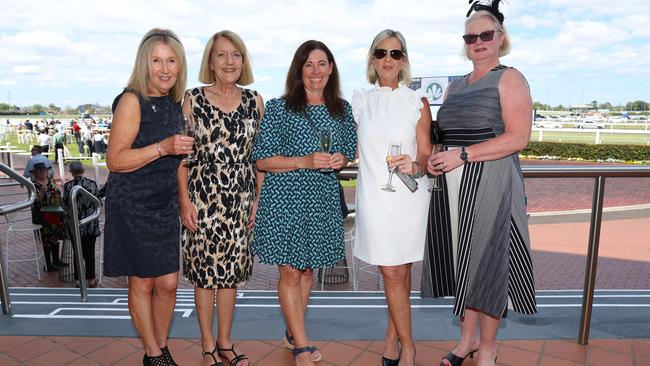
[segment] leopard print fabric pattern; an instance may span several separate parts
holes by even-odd
[[[198,230],[193,233],[184,227],[182,233],[184,273],[188,280],[197,287],[209,289],[220,288],[233,288],[242,286],[251,277],[253,260],[249,247],[249,232],[246,227],[255,197],[256,173],[254,163],[250,161],[250,156],[259,127],[260,117],[255,91],[243,89],[241,104],[233,111],[226,114],[208,100],[203,88],[196,88],[189,91],[185,98],[190,98],[193,116],[197,123],[195,152],[197,159],[189,164],[188,181],[188,189],[191,201],[195,204],[198,212]]]

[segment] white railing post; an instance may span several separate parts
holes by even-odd
[[[61,184],[62,184],[62,186],[65,181],[65,175],[64,162],[63,151],[62,149],[58,149],[58,151],[57,151],[59,159],[58,160],[59,169]]]
[[[99,155],[96,153],[92,153],[92,160],[95,176],[95,183],[96,181],[98,185],[99,183],[99,166],[97,165],[99,161]]]

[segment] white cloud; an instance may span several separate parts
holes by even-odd
[[[154,27],[172,28],[180,37],[186,50],[190,73],[188,77],[190,86],[195,84],[205,42],[212,34],[223,29],[233,30],[243,38],[250,52],[257,81],[254,85],[267,99],[282,93],[286,71],[297,46],[307,39],[322,39],[333,51],[340,69],[345,94],[350,96],[352,89],[369,87],[364,80],[365,57],[373,36],[382,29],[393,28],[403,32],[408,42],[410,62],[415,75],[455,75],[468,73],[472,66],[462,55],[462,32],[468,3],[456,0],[433,1],[427,0],[333,0],[328,2],[285,0],[267,2],[251,0],[229,1],[152,0],[137,2],[122,0],[108,2],[4,0],[0,38],[0,97],[11,91],[12,103],[22,104],[41,98],[44,103],[52,100],[108,103],[126,82],[132,68],[135,51],[143,33]],[[525,71],[534,92],[541,84],[545,95],[548,82],[569,89],[588,81],[579,77],[583,72],[601,77],[632,77],[636,80],[647,80],[650,76],[649,40],[650,29],[647,25],[650,3],[639,0],[613,2],[602,0],[532,0],[528,1],[509,1],[502,7],[513,44],[512,53],[502,61]],[[638,95],[635,99],[650,99],[650,89],[637,83],[630,86]],[[612,90],[612,101],[624,94]],[[568,104],[575,101],[559,101]]]

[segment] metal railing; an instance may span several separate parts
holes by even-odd
[[[101,201],[81,186],[75,186],[71,189],[70,198],[72,211],[73,239],[72,244],[74,245],[75,251],[74,259],[78,270],[78,277],[80,282],[81,302],[87,302],[87,281],[85,275],[85,263],[82,259],[81,237],[80,232],[80,226],[100,217]],[[92,214],[80,220],[77,204],[77,197],[80,193],[92,201],[95,205],[95,212]]]
[[[605,178],[614,177],[634,178],[639,177],[650,177],[650,166],[538,166],[522,166],[524,178],[595,178],[595,184],[593,192],[587,258],[586,263],[580,326],[578,340],[580,344],[584,345],[588,344],[596,278],[600,235],[603,212],[603,203],[605,183]],[[346,167],[338,174],[341,179],[351,179],[356,177],[357,171],[356,167]]]
[[[2,205],[0,205],[0,215],[6,215],[23,209],[32,205],[36,196],[35,187],[32,182],[24,177],[8,166],[0,162],[0,171],[27,188],[27,199],[19,202]],[[0,260],[0,295],[2,303],[2,310],[4,314],[11,314],[11,304],[9,294],[6,269],[2,265],[3,261]],[[0,247],[0,258],[4,256]],[[15,184],[8,183],[10,184],[3,184],[3,186],[10,186]]]

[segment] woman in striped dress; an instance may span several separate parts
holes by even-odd
[[[444,174],[441,191],[434,191],[431,197],[429,222],[423,272],[422,297],[455,296],[454,314],[461,318],[461,339],[455,348],[444,357],[440,365],[460,365],[466,357],[479,350],[477,365],[494,365],[496,360],[495,341],[501,318],[509,303],[515,311],[526,314],[536,313],[536,308],[523,180],[517,152],[526,147],[530,137],[532,109],[532,102],[527,82],[518,70],[500,65],[499,57],[507,54],[509,47],[508,37],[503,24],[503,15],[495,8],[477,4],[471,8],[477,11],[466,21],[465,30],[466,55],[473,62],[473,72],[449,84],[445,101],[438,113],[438,123],[443,132],[443,151],[433,154],[428,161],[428,171],[435,175]]]

